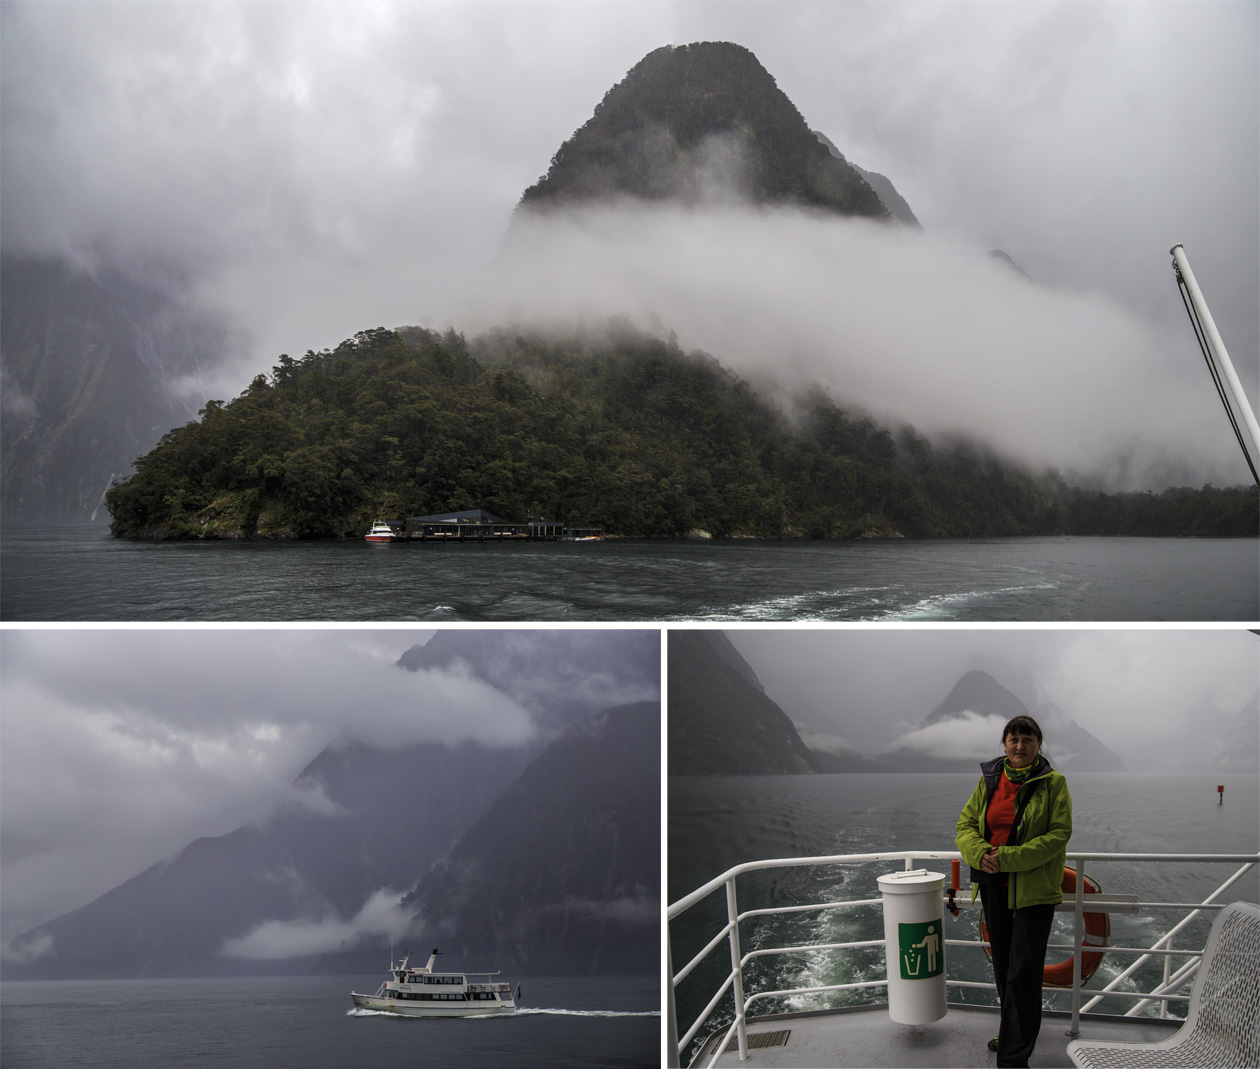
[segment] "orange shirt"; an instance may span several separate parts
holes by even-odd
[[[986,819],[990,832],[989,841],[991,845],[1006,845],[1010,837],[1014,821],[1019,785],[1011,781],[1003,772],[993,796],[990,801],[986,811]]]

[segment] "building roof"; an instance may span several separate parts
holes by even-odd
[[[451,523],[473,523],[500,524],[508,522],[482,509],[464,511],[419,517],[410,517],[408,522]]]

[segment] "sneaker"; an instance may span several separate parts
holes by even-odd
[[[998,1049],[999,1036],[996,1036],[987,1042],[987,1047],[989,1051],[996,1053]]]

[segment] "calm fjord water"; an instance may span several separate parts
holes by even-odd
[[[524,1007],[516,1014],[493,1018],[421,1019],[352,1012],[349,990],[375,991],[381,976],[156,980],[7,982],[0,986],[0,1058],[6,1069],[114,1069],[208,1067],[216,1069],[347,1069],[420,1065],[486,1069],[506,1066],[538,1069],[621,1069],[660,1064],[659,984],[654,977],[524,980]]]
[[[1037,538],[871,542],[651,541],[501,545],[369,544],[363,541],[279,543],[191,542],[154,543],[113,540],[100,525],[5,525],[0,550],[0,617],[8,621],[182,620],[205,621],[583,621],[968,620],[981,621],[1253,621],[1260,618],[1260,547],[1254,539]]]

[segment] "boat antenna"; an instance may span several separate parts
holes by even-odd
[[[1236,438],[1243,452],[1254,480],[1260,485],[1260,473],[1256,470],[1260,460],[1260,427],[1243,390],[1224,344],[1186,257],[1184,247],[1178,242],[1170,251],[1180,292],[1198,342]]]

